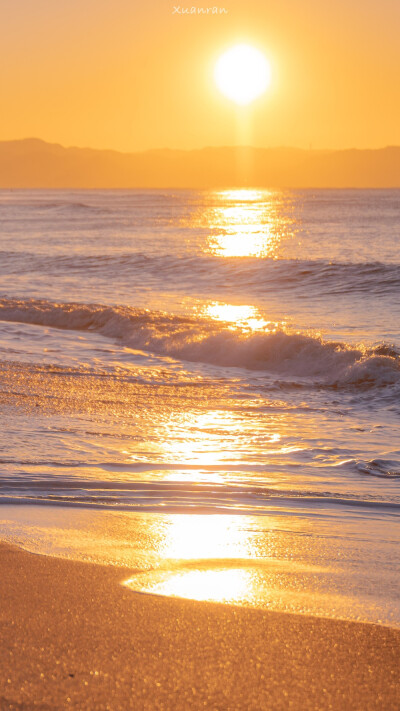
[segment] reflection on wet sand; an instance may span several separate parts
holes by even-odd
[[[249,569],[224,568],[215,570],[211,569],[187,571],[165,574],[160,574],[146,577],[151,579],[146,587],[145,581],[140,582],[134,578],[128,580],[125,584],[135,589],[139,582],[141,591],[157,594],[197,600],[236,603],[250,598],[251,592],[252,573]]]
[[[395,563],[398,541],[388,542],[385,538],[385,521],[350,518],[336,526],[334,515],[328,520],[313,518],[307,513],[274,515],[272,511],[265,516],[133,513],[20,505],[4,507],[0,528],[1,539],[15,542],[30,551],[124,567],[133,572],[120,575],[122,580],[132,591],[243,605],[273,610],[386,623],[399,626],[398,573]],[[368,537],[362,533],[370,530],[373,525],[376,544],[372,550]],[[331,537],[332,526],[336,527],[336,538]],[[376,566],[376,557],[380,559],[380,567]]]
[[[394,598],[385,601],[376,594],[376,581],[373,568],[370,573],[361,572],[357,561],[347,560],[347,550],[352,556],[351,527],[340,538],[342,565],[336,560],[337,550],[323,534],[315,536],[314,526],[308,518],[257,517],[220,515],[202,516],[174,515],[165,517],[162,522],[154,518],[148,520],[150,539],[158,538],[157,554],[160,558],[154,568],[132,576],[123,583],[134,591],[199,600],[230,603],[279,611],[313,614],[379,622],[388,621],[393,624],[400,612]],[[396,571],[389,566],[385,573],[387,585],[395,590]],[[364,595],[360,600],[359,585],[363,585]],[[354,566],[354,576],[350,569]]]
[[[135,589],[156,594],[169,595],[200,600],[212,600],[222,602],[242,602],[254,598],[252,560],[256,561],[258,554],[254,528],[248,526],[249,521],[241,517],[229,515],[172,515],[164,522],[163,535],[159,540],[157,552],[160,557],[159,565],[152,571],[129,579],[125,584]]]
[[[148,520],[151,540],[158,540],[157,553],[159,560],[154,569],[134,576],[124,583],[129,587],[146,593],[184,597],[192,599],[279,608],[287,594],[298,601],[298,596],[304,597],[304,590],[311,575],[323,572],[324,568],[305,561],[293,560],[293,554],[280,532],[281,522],[278,517],[268,516],[268,527],[260,518],[227,515],[172,515],[164,518],[162,522],[156,519]]]

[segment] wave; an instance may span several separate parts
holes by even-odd
[[[163,482],[148,480],[129,482],[58,478],[37,481],[24,477],[23,481],[8,478],[0,483],[0,504],[29,504],[109,509],[131,511],[150,511],[204,513],[256,514],[264,514],[268,511],[304,515],[304,509],[314,510],[319,516],[332,507],[347,507],[353,509],[364,509],[371,513],[384,511],[386,515],[400,517],[400,503],[379,498],[361,498],[349,495],[303,490],[282,490],[258,486],[172,481]]]
[[[0,493],[17,487],[28,488],[31,492],[36,489],[45,489],[49,487],[53,490],[70,488],[75,489],[110,489],[127,491],[162,486],[166,489],[182,485],[181,479],[175,480],[168,478],[167,482],[143,481],[136,480],[139,475],[158,473],[188,473],[188,481],[184,484],[186,491],[192,488],[195,492],[199,485],[206,491],[207,485],[202,482],[190,482],[191,473],[205,472],[216,475],[228,473],[239,478],[245,476],[255,481],[259,477],[263,478],[269,467],[273,467],[274,473],[280,472],[285,475],[291,468],[287,463],[272,462],[270,453],[270,464],[255,464],[244,461],[238,463],[226,462],[222,464],[194,464],[178,461],[171,462],[153,461],[139,461],[133,462],[109,461],[90,463],[80,460],[58,461],[43,459],[0,458],[0,466],[3,470],[0,482]],[[326,465],[325,471],[338,468],[351,474],[355,473],[364,476],[396,481],[400,480],[400,458],[390,459],[377,458],[372,460],[346,459],[340,462]],[[112,479],[102,480],[100,484],[98,479],[77,479],[74,470],[80,472],[83,477],[86,470],[105,472],[109,475],[113,475]],[[331,492],[308,492],[307,496],[335,497]],[[318,450],[307,450],[307,455],[313,455],[314,461],[318,462]],[[273,495],[277,490],[261,487],[263,493]],[[304,492],[291,492],[285,489],[285,495],[303,496]],[[260,484],[254,484],[248,490],[260,491]],[[6,476],[7,465],[12,465],[13,473]],[[215,482],[210,485],[212,489],[221,486]],[[115,477],[123,475],[123,479],[119,482]],[[238,492],[237,483],[231,489]],[[303,458],[302,467],[306,464]],[[283,492],[278,489],[279,496]]]
[[[400,479],[400,464],[399,460],[390,460],[379,458],[368,461],[358,461],[355,465],[358,472],[364,474],[381,478]]]
[[[176,289],[194,283],[200,287],[220,284],[225,288],[251,287],[255,292],[275,291],[277,287],[282,290],[303,290],[315,289],[326,294],[366,293],[385,294],[397,293],[400,288],[400,265],[395,263],[344,263],[319,260],[301,260],[242,257],[218,257],[211,255],[195,254],[177,256],[172,254],[153,255],[143,252],[111,254],[62,254],[52,255],[22,252],[0,251],[2,274],[25,274],[39,272],[50,276],[62,273],[90,275],[109,279],[122,276],[133,277],[137,274],[142,282],[146,279],[172,278]]]
[[[0,320],[19,322],[69,330],[94,331],[127,347],[185,361],[201,363],[224,367],[234,367],[263,372],[275,375],[317,380],[321,384],[335,387],[358,386],[364,387],[394,385],[400,383],[400,354],[394,346],[383,344],[374,347],[354,346],[345,343],[326,341],[314,335],[282,330],[271,331],[267,329],[254,332],[210,319],[185,317],[167,313],[123,306],[110,306],[76,303],[56,303],[46,300],[23,300],[2,298],[0,302]]]
[[[34,220],[37,216],[42,217],[48,213],[65,213],[69,218],[75,214],[83,211],[95,214],[109,213],[114,212],[111,207],[106,207],[97,204],[74,199],[31,199],[27,198],[21,201],[21,196],[15,200],[7,199],[8,207],[12,209],[14,206],[18,206],[19,214],[23,216],[25,209]]]

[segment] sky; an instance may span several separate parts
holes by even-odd
[[[261,147],[288,146],[319,149],[374,148],[400,144],[400,2],[394,0],[223,0],[215,7],[227,9],[227,14],[185,15],[174,12],[175,0],[0,0],[0,141],[34,136],[66,146],[108,148],[129,152],[160,148],[188,149],[246,143]],[[213,76],[215,64],[223,52],[238,43],[246,43],[262,51],[271,64],[271,84],[266,92],[247,107],[238,107],[217,89]],[[206,3],[192,1],[179,7],[213,7]]]

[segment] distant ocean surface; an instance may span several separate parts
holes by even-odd
[[[400,625],[399,583],[400,493],[400,190],[61,191],[4,191],[0,191],[0,503],[0,537],[33,550],[135,567],[139,572],[131,587],[147,591]]]

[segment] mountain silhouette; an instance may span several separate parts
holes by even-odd
[[[29,139],[0,142],[0,187],[5,188],[225,188],[232,187],[301,188],[347,187],[362,188],[381,188],[400,187],[400,147],[365,150],[354,149],[329,151],[288,148],[216,147],[191,150],[159,149],[133,153],[72,147],[68,148],[33,138]]]

